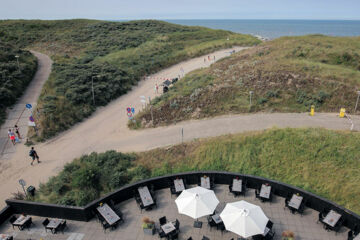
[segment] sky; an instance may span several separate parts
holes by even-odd
[[[347,20],[360,20],[360,0],[126,0],[20,0],[0,0],[0,19],[58,19],[85,18],[109,20],[142,19],[314,19]]]

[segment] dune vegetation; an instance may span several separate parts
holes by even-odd
[[[18,48],[13,45],[4,43],[0,39],[0,124],[4,123],[7,108],[12,106],[21,95],[31,80],[34,75],[36,71],[37,65],[36,59],[30,52],[22,50]],[[19,65],[17,64],[17,60],[15,56],[18,56]]]
[[[216,170],[255,175],[281,181],[301,188],[331,200],[355,212],[360,213],[360,204],[357,197],[360,193],[360,166],[358,156],[358,150],[360,146],[360,135],[356,133],[327,130],[313,128],[315,129],[276,129],[198,140],[165,148],[160,148],[145,152],[129,154],[118,153],[111,151],[99,154],[95,153],[81,157],[66,165],[60,174],[52,178],[46,183],[41,185],[37,195],[33,200],[38,201],[74,205],[84,205],[95,199],[128,183],[134,182],[154,176],[160,176],[173,173],[200,170]]]
[[[325,112],[337,112],[344,106],[348,112],[353,113],[357,96],[356,90],[360,90],[360,37],[333,37],[318,35],[311,35],[298,37],[284,37],[267,42],[233,55],[214,64],[208,69],[197,70],[187,75],[173,86],[170,91],[152,101],[153,123],[149,108],[139,113],[136,118],[138,123],[130,125],[135,128],[171,124],[188,119],[209,117],[222,114],[258,112],[304,112],[309,111],[311,105],[315,106],[316,111]],[[252,91],[252,103],[250,106],[250,91]]]
[[[50,55],[54,62],[51,76],[45,84],[38,103],[40,116],[37,120],[40,126],[38,140],[51,137],[89,116],[99,106],[103,106],[126,92],[144,76],[159,70],[177,62],[222,48],[230,47],[234,45],[251,46],[260,43],[257,39],[249,35],[243,35],[221,30],[213,30],[201,27],[187,27],[154,20],[122,22],[112,22],[80,19],[76,20],[42,21],[38,20],[27,21],[19,20],[0,21],[0,33],[2,40],[22,48],[31,48]],[[92,82],[93,80],[95,100],[92,97]]]

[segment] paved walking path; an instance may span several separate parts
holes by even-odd
[[[30,167],[29,148],[22,145],[17,146],[16,151],[9,160],[0,161],[0,207],[4,204],[4,200],[17,190],[22,191],[17,179],[24,178],[29,185],[38,186],[40,182],[46,182],[50,176],[57,174],[65,164],[80,156],[94,151],[101,152],[114,149],[120,151],[143,151],[161,146],[165,146],[181,142],[181,128],[184,128],[184,142],[197,138],[216,136],[225,134],[264,129],[275,126],[282,127],[322,127],[332,129],[348,130],[351,126],[347,119],[341,119],[331,113],[317,114],[312,118],[305,113],[301,114],[291,114],[283,113],[267,114],[263,113],[247,115],[230,115],[208,119],[183,122],[177,125],[137,131],[132,131],[127,128],[128,119],[126,112],[126,107],[133,107],[138,111],[142,106],[140,96],[155,98],[154,86],[161,83],[160,78],[172,78],[182,74],[181,68],[186,73],[196,69],[209,66],[209,62],[203,63],[207,55],[180,63],[157,73],[142,81],[128,93],[122,96],[105,107],[99,109],[88,119],[56,137],[44,143],[35,146],[42,162]],[[215,52],[211,54],[218,60],[229,55],[230,49]],[[355,117],[354,121],[357,131],[360,119]],[[244,48],[235,48],[238,52]]]
[[[18,125],[23,143],[25,140],[27,135],[28,127],[28,122],[30,113],[25,107],[26,104],[29,103],[35,108],[37,100],[40,95],[43,85],[48,78],[51,72],[52,61],[47,55],[33,51],[30,52],[37,57],[38,64],[38,68],[36,73],[33,79],[22,96],[18,101],[12,108],[8,110],[7,118],[5,122],[1,127],[0,132],[0,155],[1,159],[10,159],[12,155],[16,151],[17,145],[14,146],[8,138],[7,136],[7,132],[9,128],[13,128],[15,124]]]

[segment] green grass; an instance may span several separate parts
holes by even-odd
[[[261,42],[250,35],[243,35],[221,30],[213,30],[201,27],[187,27],[154,20],[122,22],[111,22],[79,19],[77,20],[45,21],[36,20],[28,21],[20,20],[0,21],[0,35],[4,41],[25,48],[31,48],[49,54],[54,61],[51,77],[45,85],[37,106],[41,113],[39,118],[40,132],[39,140],[51,137],[64,130],[69,128],[95,111],[98,106],[103,106],[125,93],[145,75],[150,74],[180,61],[219,49],[235,45],[252,46]],[[93,77],[94,79],[95,105],[93,105],[91,83]]]
[[[358,150],[360,146],[360,134],[356,133],[327,130],[313,128],[315,129],[274,129],[258,132],[225,136],[195,141],[167,148],[162,148],[135,154],[125,154],[110,152],[85,156],[66,166],[62,172],[40,188],[40,195],[35,199],[47,202],[61,203],[84,204],[127,183],[154,176],[160,176],[172,173],[201,170],[216,170],[234,172],[259,176],[281,181],[301,188],[331,200],[355,212],[360,214],[360,203],[357,198],[360,193],[360,166],[358,156]],[[78,198],[78,192],[86,193],[88,186],[83,189],[78,183],[80,178],[88,178],[89,176],[96,176],[96,183],[92,189],[92,197],[84,198]],[[128,176],[126,181],[117,178],[118,175]],[[61,192],[57,190],[60,186],[64,186],[65,191]]]
[[[3,123],[6,117],[6,109],[12,106],[21,95],[26,88],[32,79],[36,71],[37,65],[36,59],[30,52],[22,50],[15,46],[10,44],[6,44],[0,41],[0,125]],[[16,55],[19,56],[19,62],[20,72],[17,64]]]
[[[342,106],[352,113],[357,95],[356,89],[360,89],[360,37],[332,37],[317,35],[298,37],[285,37],[261,44],[252,49],[241,52],[212,65],[209,69],[194,71],[173,86],[169,92],[153,100],[153,107],[154,123],[151,124],[151,115],[148,109],[136,116],[137,121],[147,126],[154,126],[170,124],[187,119],[209,117],[222,114],[258,112],[304,112],[309,111],[311,105],[315,105],[316,111],[325,112],[338,112]],[[254,91],[251,107],[249,101],[249,91]]]

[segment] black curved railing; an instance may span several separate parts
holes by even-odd
[[[272,187],[273,194],[284,197],[294,193],[300,193],[306,200],[306,206],[320,212],[326,209],[332,209],[340,213],[344,219],[343,225],[351,229],[360,224],[360,216],[355,213],[340,206],[335,203],[299,188],[280,182],[260,177],[235,173],[212,171],[200,171],[198,172],[187,172],[152,178],[127,185],[92,202],[83,207],[66,206],[10,199],[6,200],[8,206],[4,215],[0,211],[0,224],[7,217],[15,213],[21,213],[38,216],[60,218],[72,220],[87,221],[93,217],[93,212],[100,202],[106,202],[113,200],[116,204],[132,198],[135,191],[139,186],[148,185],[153,185],[155,190],[169,188],[173,179],[177,177],[185,179],[187,184],[197,184],[200,177],[206,175],[213,178],[215,184],[231,184],[234,177],[239,177],[245,180],[247,188],[258,188],[264,183],[269,183]]]

